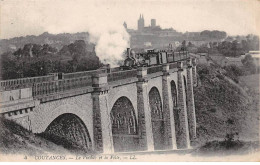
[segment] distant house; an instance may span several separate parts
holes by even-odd
[[[182,44],[178,41],[174,41],[176,42],[173,42],[173,46],[176,48],[180,46]]]
[[[260,58],[260,51],[250,51],[244,55],[250,55],[254,58]]]
[[[152,43],[150,42],[144,42],[144,46],[147,47],[152,47]]]
[[[246,53],[246,55],[251,55],[254,60],[255,64],[258,66],[260,66],[260,51],[248,51],[250,52]]]
[[[254,55],[252,54],[259,55],[260,53],[259,49],[258,51],[249,51],[249,54]]]

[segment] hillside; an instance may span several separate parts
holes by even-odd
[[[248,149],[254,145],[257,147],[259,138],[259,87],[256,85],[259,75],[254,75],[240,78],[238,83],[235,83],[231,78],[224,76],[227,75],[226,71],[214,65],[208,66],[201,65],[198,66],[199,86],[194,89],[197,124],[197,145],[202,145],[206,143],[207,147],[214,151],[218,149],[222,150],[221,145],[225,145],[225,142],[230,141],[239,143],[241,149],[242,151],[246,145]],[[249,77],[251,77],[251,84],[249,83]],[[254,87],[251,85],[254,84]]]
[[[13,154],[34,155],[42,155],[58,153],[61,155],[63,154],[65,155],[71,153],[71,152],[65,149],[64,148],[44,139],[32,133],[15,123],[11,121],[1,118],[0,119],[0,154]]]

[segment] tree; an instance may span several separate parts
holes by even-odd
[[[247,41],[246,40],[242,40],[241,43],[242,45],[242,49],[246,52],[250,51],[249,50],[249,45]]]
[[[222,39],[226,38],[227,35],[226,32],[222,31],[215,30],[213,31],[205,30],[201,32],[200,35],[202,37],[208,39]]]
[[[209,51],[209,49],[206,45],[202,45],[198,47],[198,49],[197,53],[208,53]]]
[[[193,47],[194,46],[189,40],[188,45],[188,47]]]
[[[245,68],[248,72],[252,74],[256,73],[256,68],[257,68],[254,60],[251,55],[246,55],[244,59],[241,60],[241,61],[243,64]]]
[[[1,73],[2,79],[13,79],[19,77],[19,73],[17,69],[17,64],[15,60],[15,58],[12,54],[11,52],[6,52],[1,55]]]
[[[186,51],[187,50],[186,41],[185,39],[182,43],[181,49],[182,51]]]
[[[235,65],[227,65],[229,66],[225,66],[224,68],[226,71],[226,76],[230,77],[231,79],[238,83],[239,81],[239,76],[242,76],[244,73],[242,69],[242,68],[239,67]]]

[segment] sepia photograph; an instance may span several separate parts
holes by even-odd
[[[0,0],[0,162],[154,162],[260,162],[259,142],[260,60],[259,40],[260,30],[260,0],[90,0]]]

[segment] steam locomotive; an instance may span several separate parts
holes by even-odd
[[[132,51],[130,48],[127,48],[126,57],[125,61],[124,59],[124,64],[120,67],[124,70],[135,68],[142,66],[150,66],[157,65],[161,64],[174,62],[182,60],[189,58],[189,54],[188,51],[184,51],[184,50],[176,52],[175,50],[175,52],[172,50],[157,50],[155,49],[151,50],[147,50],[147,52],[146,53],[142,53],[136,54],[133,49]]]

